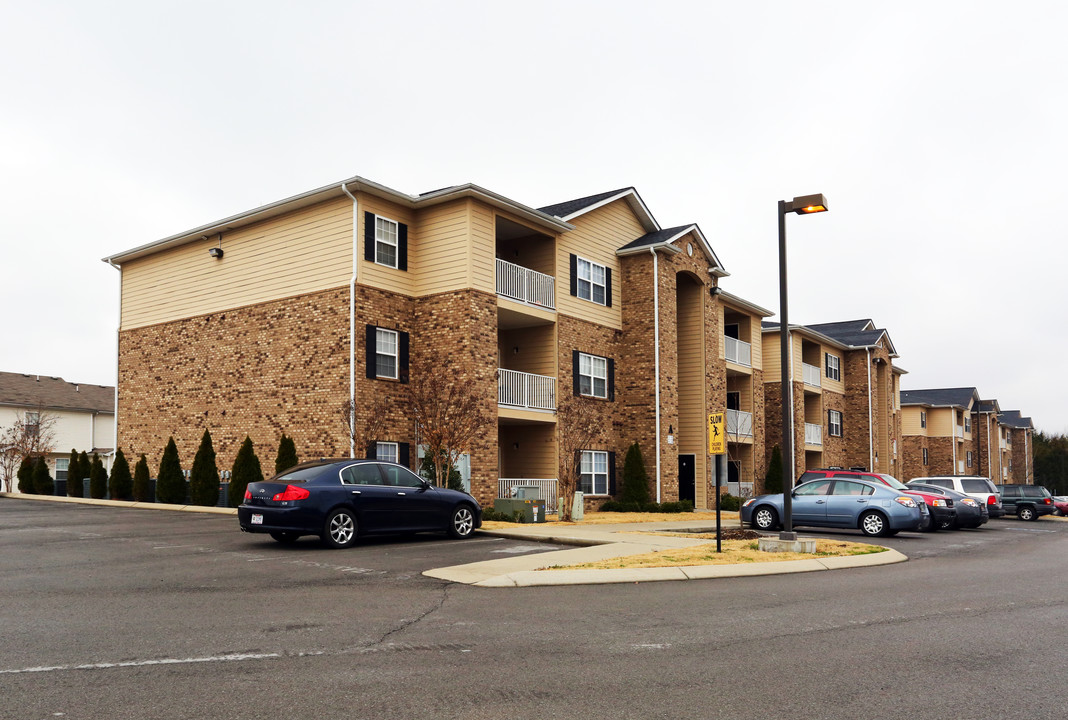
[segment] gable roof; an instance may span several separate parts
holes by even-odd
[[[647,207],[634,187],[628,187],[620,189],[596,194],[539,208],[539,212],[552,216],[557,217],[566,222],[617,200],[625,200],[647,232],[654,232],[660,230],[660,226]]]
[[[973,408],[974,411],[982,413],[993,413],[997,414],[1000,413],[999,402],[995,399],[991,400],[980,400],[977,407]]]
[[[1005,411],[998,416],[998,422],[1003,425],[1018,429],[1034,429],[1031,417],[1021,417],[1021,412],[1017,410]]]
[[[0,372],[0,405],[6,405],[30,408],[41,407],[52,410],[76,410],[92,412],[114,413],[115,391],[114,386],[105,386],[70,383],[60,378],[4,372]]]
[[[888,351],[892,357],[898,357],[896,350],[886,330],[876,327],[870,318],[858,320],[806,325],[811,329],[833,338],[846,345],[858,348],[873,347],[879,344],[880,339],[885,337]]]
[[[969,405],[980,402],[976,388],[972,387],[963,388],[924,389],[918,390],[902,390],[900,394],[900,401],[902,406],[909,405],[920,405],[934,407],[954,407],[968,410]]]
[[[664,248],[678,254],[682,249],[672,245],[675,241],[684,236],[692,233],[702,245],[713,264],[712,274],[719,278],[730,275],[725,269],[707,239],[696,224],[690,224],[660,230],[649,233],[628,243],[617,250],[617,255],[624,256],[646,252],[650,248]]]

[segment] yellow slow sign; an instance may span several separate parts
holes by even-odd
[[[708,433],[709,453],[715,455],[725,454],[726,450],[726,439],[724,417],[724,413],[710,413],[708,416]]]

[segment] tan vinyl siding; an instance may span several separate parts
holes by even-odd
[[[471,236],[471,258],[469,262],[469,285],[474,289],[496,294],[496,213],[491,207],[469,200]]]
[[[923,436],[928,434],[928,429],[921,427],[920,413],[927,410],[920,408],[911,406],[907,406],[901,409],[902,427],[902,434],[905,435]],[[930,415],[928,415],[928,426],[930,422]]]
[[[466,199],[421,210],[409,232],[409,267],[413,280],[413,287],[416,294],[421,296],[463,289],[469,287],[470,263],[470,219],[469,206]]]
[[[703,286],[680,280],[677,297],[678,337],[678,354],[677,367],[679,382],[678,415],[678,454],[695,454],[695,507],[707,507],[706,481],[707,477],[707,460],[704,340],[702,307],[704,297]]]
[[[928,436],[949,437],[954,436],[954,418],[956,413],[955,409],[949,408],[932,408],[928,410],[927,429]]]
[[[359,227],[358,234],[359,280],[360,284],[388,291],[410,295],[414,294],[416,273],[413,268],[413,246],[417,246],[418,240],[413,231],[415,215],[412,211],[377,197],[363,193],[357,195],[359,207]],[[365,219],[368,212],[408,226],[408,272],[365,260]]]
[[[500,458],[500,477],[509,478],[556,478],[558,474],[557,450],[555,434],[556,428],[555,424],[537,425],[500,425],[498,432],[498,438]]]
[[[821,362],[820,366],[821,386],[824,390],[844,394],[845,392],[845,373],[846,367],[844,351],[829,346],[821,345]],[[827,377],[826,358],[826,354],[830,354],[838,358],[839,364],[839,374],[840,380],[836,381]]]
[[[150,325],[327,289],[347,284],[352,274],[352,203],[345,198],[325,202],[222,235],[223,259],[209,257],[208,250],[220,244],[218,235],[128,262],[122,265],[122,295],[121,328],[126,329]]]
[[[562,235],[559,240],[555,275],[557,287],[557,307],[560,312],[606,326],[621,329],[622,325],[620,284],[621,274],[616,250],[647,233],[624,200],[619,200],[574,219],[575,229]],[[612,307],[607,307],[570,295],[570,257],[571,253],[612,269]]]
[[[752,358],[752,368],[756,371],[764,368],[763,359],[762,344],[763,334],[761,330],[761,318],[758,316],[751,316],[750,333],[750,341],[752,345],[751,360]]]
[[[555,377],[557,353],[556,348],[555,325],[545,325],[499,332],[499,366],[511,370]]]

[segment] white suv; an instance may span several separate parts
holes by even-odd
[[[995,485],[988,478],[981,476],[931,476],[911,479],[908,484],[919,483],[937,486],[961,492],[978,500],[986,505],[991,518],[1001,517],[1005,515],[1001,500],[1001,493]]]

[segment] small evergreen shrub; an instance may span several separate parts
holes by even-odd
[[[134,501],[141,502],[149,501],[151,488],[150,483],[149,470],[146,455],[142,454],[135,466],[132,484],[132,496]]]
[[[283,432],[279,445],[278,452],[275,463],[275,474],[277,475],[299,463],[293,439],[288,437]]]
[[[737,496],[733,496],[728,493],[720,496],[720,509],[726,511],[736,511],[740,510],[743,499]]]
[[[264,480],[259,459],[255,454],[253,442],[247,435],[240,448],[232,468],[229,489],[229,507],[238,507],[243,501],[248,484],[254,482],[259,482]]]
[[[618,501],[610,500],[601,505],[599,511],[604,512],[621,512],[620,508],[620,504]]]
[[[19,492],[25,494],[35,494],[33,477],[35,462],[28,456],[22,459],[16,475],[18,483],[17,484]]]
[[[660,504],[653,502],[649,502],[640,506],[640,512],[653,513],[660,512]]]
[[[90,497],[96,499],[103,499],[106,497],[108,488],[108,475],[98,454],[94,453],[89,474],[90,484]]]
[[[108,489],[111,499],[116,500],[129,500],[132,493],[132,479],[129,465],[121,449],[117,449],[110,479],[108,483]]]
[[[764,486],[764,493],[768,494],[783,493],[783,464],[781,452],[779,446],[774,446],[772,452],[765,477]]]
[[[84,481],[90,477],[92,465],[91,461],[85,450],[79,454],[79,466],[81,474],[82,483],[82,487],[78,489],[79,497],[84,497],[85,492]]]
[[[216,456],[210,434],[206,428],[194,459],[190,475],[189,486],[191,504],[210,507],[217,505],[219,497],[220,481],[216,460]]]
[[[622,501],[642,505],[649,502],[649,495],[648,478],[639,444],[635,442],[629,448],[625,458],[623,472],[623,483],[621,497]]]
[[[74,449],[72,449],[69,460],[67,478],[67,495],[76,498],[82,498],[84,493],[82,479],[87,476],[88,469],[83,469],[80,460],[78,452]]]
[[[483,508],[482,520],[487,521],[496,521],[518,523],[523,523],[522,510],[515,510],[511,513],[507,513],[499,511],[491,507]]]
[[[171,436],[162,457],[156,487],[156,501],[161,503],[184,504],[186,500],[186,487],[175,442]]]
[[[39,457],[33,467],[32,476],[33,492],[40,495],[50,495],[54,494],[54,485],[53,480],[44,457]]]

